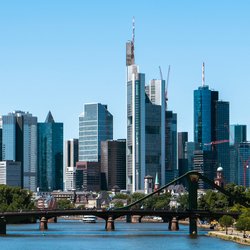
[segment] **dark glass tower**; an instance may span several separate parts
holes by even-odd
[[[230,160],[229,139],[229,130],[228,132],[229,124],[229,102],[219,101],[217,102],[216,103],[216,134],[216,140],[218,144],[213,146],[217,153],[217,167],[222,167],[224,171],[223,172],[225,181],[228,183],[230,182]]]
[[[117,186],[121,189],[126,189],[126,140],[109,140],[101,142],[101,172],[102,176],[101,183],[101,189],[104,190],[112,190],[113,186]]]
[[[199,143],[203,151],[213,151],[213,154],[207,154],[204,152],[204,157],[210,157],[216,157],[213,162],[217,165],[215,167],[221,166],[224,170],[225,181],[228,182],[230,181],[230,162],[229,139],[229,102],[218,101],[219,95],[218,91],[213,91],[205,84],[204,77],[204,63],[203,66],[203,83],[201,87],[194,91],[194,142]],[[212,173],[213,169],[216,170],[215,168],[206,169],[206,167],[210,167],[206,164],[203,164],[203,172],[209,174],[210,178],[214,178],[216,172]],[[206,159],[204,158],[204,162]]]
[[[201,87],[194,91],[194,142],[199,143],[200,143],[203,149],[210,149],[212,148],[208,145],[203,145],[209,143],[216,140],[216,135],[215,130],[216,124],[216,118],[215,120],[216,113],[215,111],[216,101],[218,101],[218,91],[214,91],[210,90],[208,86],[205,85]]]
[[[188,141],[188,132],[178,132],[178,165],[179,177],[187,172],[188,172],[188,159],[186,154],[185,153],[186,146]]]
[[[179,175],[177,171],[177,120],[177,114],[172,112],[173,111],[166,111],[166,134],[165,132],[166,139],[165,156],[166,154],[165,163],[166,172],[165,175],[165,183],[169,183],[171,181],[176,177]]]
[[[53,118],[51,112],[49,112],[46,119],[44,123],[38,123],[38,186],[41,191],[49,191],[54,190],[63,189],[63,123],[56,123]]]

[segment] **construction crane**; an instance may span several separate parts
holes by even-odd
[[[205,146],[207,146],[211,145],[212,147],[212,151],[214,149],[214,145],[216,145],[226,143],[230,141],[228,140],[219,140],[217,141],[212,141],[208,143],[204,143]]]

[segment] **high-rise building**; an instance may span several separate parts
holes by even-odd
[[[213,154],[215,158],[216,156],[215,162],[217,163],[217,167],[221,166],[224,171],[225,182],[230,182],[230,162],[229,139],[229,103],[222,101],[218,101],[219,95],[218,91],[211,91],[205,83],[204,68],[204,64],[203,62],[202,73],[202,86],[197,89],[199,90],[194,90],[194,142],[200,143],[202,151],[217,151]],[[214,176],[211,176],[213,180],[217,172],[213,172]],[[204,170],[205,174],[211,170]]]
[[[4,114],[2,117],[3,134],[2,141],[2,157],[4,161],[7,160],[17,161],[21,162],[21,166],[22,180],[21,186],[26,189],[33,191],[36,191],[37,183],[37,117],[32,116],[32,114],[21,111],[16,111],[5,116]]]
[[[15,187],[21,187],[22,179],[21,168],[21,164],[20,162],[16,162],[11,160],[12,161],[0,161],[0,184],[2,184]]]
[[[237,184],[240,185],[247,187],[250,187],[250,142],[242,142],[237,145],[238,149],[238,157],[237,164],[238,162],[237,171],[238,169],[237,178],[238,176]]]
[[[2,161],[2,118],[0,115],[0,161]]]
[[[188,141],[188,132],[178,132],[178,167],[179,177],[187,172],[188,172],[188,160],[185,153],[186,144]]]
[[[185,159],[185,147],[187,141],[188,143],[188,132],[178,132],[178,159]]]
[[[247,140],[247,126],[245,125],[230,125],[230,145],[234,145],[242,142],[246,142]]]
[[[120,190],[121,189],[126,189],[126,140],[109,140],[101,142],[101,174],[102,178],[101,183],[102,184],[101,189],[104,190],[112,190],[113,186],[118,186]]]
[[[222,167],[223,169],[223,173],[225,182],[228,183],[230,182],[230,160],[229,139],[229,134],[228,130],[229,126],[229,102],[219,101],[217,101],[215,106],[216,114],[216,125],[215,129],[216,133],[216,140],[218,144],[213,146],[215,151],[216,149],[217,155],[217,167]]]
[[[70,139],[72,140],[67,140],[65,143],[65,190],[69,191],[71,190],[75,190],[76,188],[76,162],[78,162],[78,150],[79,152],[78,145],[78,139]]]
[[[135,64],[134,49],[134,22],[133,24],[133,36],[131,41],[127,42],[126,47],[127,84],[127,165],[127,189],[133,192],[137,190],[144,190],[144,177],[148,175],[154,176],[158,173],[161,185],[165,183],[166,172],[165,165],[165,128],[166,121],[165,80],[152,80],[149,85],[145,89],[145,74],[139,72],[139,66]]]
[[[245,125],[230,125],[230,182],[238,184],[239,179],[238,176],[238,167],[239,163],[238,162],[238,158],[242,156],[239,153],[239,144],[247,141],[247,126]]]
[[[201,147],[206,150],[206,149],[210,150],[212,146],[206,145],[203,144],[208,144],[212,142],[212,141],[216,141],[215,126],[216,128],[216,117],[215,119],[216,114],[215,107],[216,103],[218,100],[218,92],[216,91],[209,90],[209,88],[206,84],[198,88],[198,90],[194,90],[194,142],[199,143],[203,146]]]
[[[167,111],[166,114],[166,130],[165,137],[166,135],[165,157],[166,155],[165,162],[165,169],[166,173],[165,178],[165,182],[167,183],[171,181],[176,177],[179,175],[177,167],[177,114],[172,112],[173,111]]]
[[[81,161],[76,163],[76,189],[78,190],[91,191],[100,191],[101,181],[100,163],[98,162],[83,162]]]
[[[107,106],[99,103],[94,103],[92,104],[85,104],[83,113],[79,116],[79,161],[83,161],[96,162],[100,161],[101,153],[101,141],[109,140],[113,140],[113,118],[112,114],[108,110]]]
[[[214,180],[216,172],[217,167],[216,160],[216,151],[200,150],[196,150],[198,151],[194,151],[193,165],[194,170],[195,170],[202,173],[203,174],[211,180]],[[199,181],[199,188],[203,189],[205,188],[209,188],[209,186],[205,183],[203,181]]]
[[[38,123],[38,182],[38,186],[41,191],[50,191],[54,190],[63,189],[63,123],[59,123],[54,121],[53,117],[50,111],[49,112],[44,123]]]

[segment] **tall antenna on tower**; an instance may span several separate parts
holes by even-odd
[[[134,43],[135,45],[135,19],[133,16],[132,23],[132,34],[131,49],[131,54],[132,64],[136,63],[135,62],[135,57],[134,52],[135,48]]]
[[[204,88],[205,84],[205,64],[203,61],[202,68],[202,85]]]
[[[132,42],[134,45],[135,37],[135,19],[133,16],[132,23]]]

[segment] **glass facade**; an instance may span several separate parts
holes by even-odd
[[[250,143],[248,142],[242,142],[237,145],[238,149],[238,163],[237,174],[238,178],[237,184],[240,185],[245,186],[249,188],[250,186]]]
[[[50,112],[49,113],[46,120],[44,123],[38,123],[38,182],[38,186],[41,191],[63,190],[63,123],[58,123],[54,122],[53,118]]]
[[[204,145],[204,143],[210,143],[211,141],[215,141],[215,104],[218,99],[218,92],[209,90],[208,86],[203,86],[198,88],[199,89],[194,91],[194,142],[201,143],[204,150],[209,150],[212,148],[208,145]]]
[[[37,117],[33,117],[32,114],[21,111],[16,111],[2,117],[3,135],[3,143],[2,141],[3,149],[3,160],[21,161],[22,179],[22,187],[32,191],[36,191],[37,183]]]
[[[3,128],[2,150],[2,154],[3,160],[11,160],[15,161],[16,159],[16,118],[14,114],[8,114],[10,115],[6,115],[2,116]]]
[[[223,169],[224,179],[226,183],[230,183],[230,159],[229,138],[229,134],[228,130],[229,126],[229,102],[219,101],[217,102],[216,103],[216,141],[220,141],[222,142],[216,145],[215,144],[215,149],[213,149],[217,151],[217,167],[221,166]]]
[[[177,161],[177,114],[172,112],[173,111],[167,111],[166,114],[166,149],[165,147],[166,153],[166,160],[165,164],[166,172],[166,176],[165,178],[167,183],[171,181],[176,177],[178,176]]]
[[[234,145],[242,142],[246,142],[247,138],[247,126],[245,125],[230,125],[230,145]]]
[[[103,105],[99,103],[93,104],[84,104],[84,110],[83,114],[79,118],[79,161],[85,161],[96,162],[100,161],[101,153],[101,142],[109,139],[113,139],[113,117],[107,109],[107,105]]]

